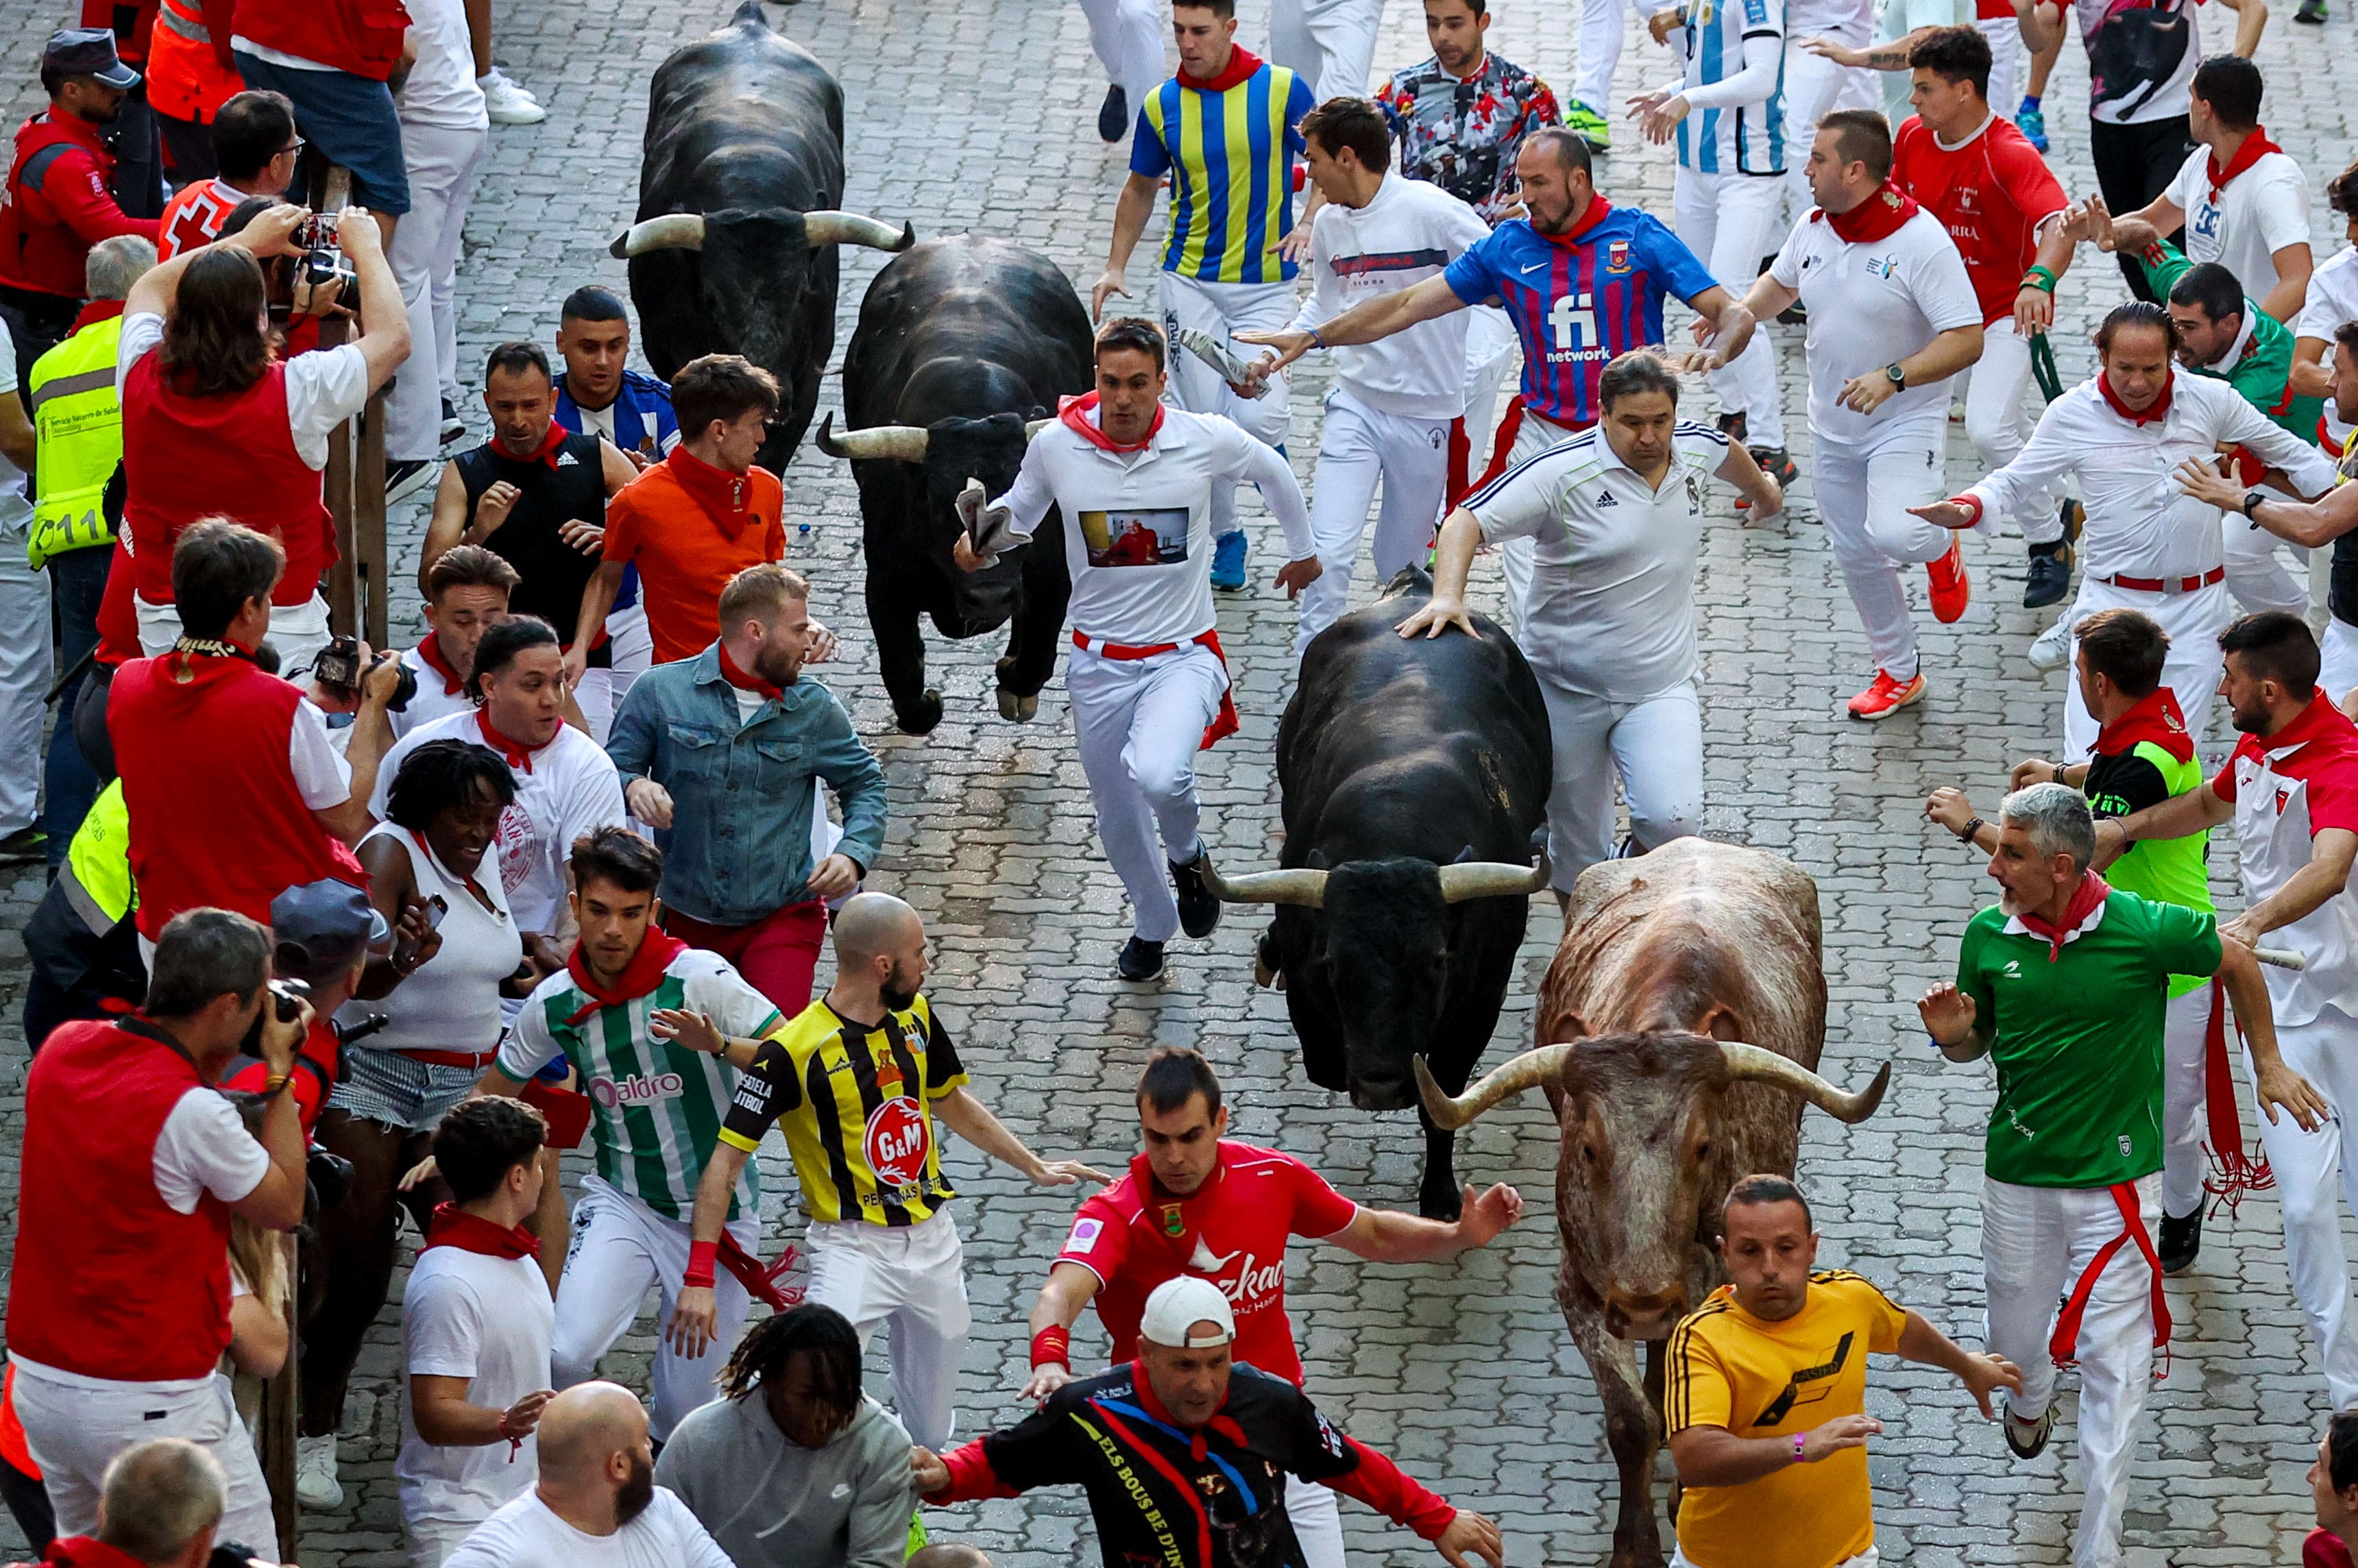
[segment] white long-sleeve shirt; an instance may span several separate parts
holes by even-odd
[[[1099,448],[1058,420],[1033,439],[1013,486],[990,504],[1009,509],[1011,533],[1029,538],[1052,505],[1060,508],[1071,583],[1070,617],[1075,629],[1095,642],[1137,646],[1184,643],[1214,628],[1216,619],[1209,581],[1212,548],[1208,516],[1214,483],[1254,483],[1282,529],[1291,560],[1316,554],[1306,502],[1285,458],[1225,417],[1164,407],[1161,427],[1140,452],[1117,453]]]
[[[1433,183],[1387,173],[1371,200],[1357,210],[1331,202],[1320,208],[1313,226],[1314,287],[1289,330],[1308,332],[1368,299],[1399,292],[1440,274],[1451,261],[1491,234],[1488,225],[1473,208]],[[1448,420],[1462,415],[1469,313],[1455,310],[1369,344],[1331,350],[1340,383],[1371,409],[1405,417]]]
[[[2281,470],[2304,496],[2316,496],[2334,483],[2335,469],[2312,444],[2297,438],[2264,416],[2226,382],[2172,371],[2169,409],[2161,418],[2139,423],[2115,411],[2093,377],[2049,406],[2020,456],[1966,492],[1995,515],[2034,504],[2052,482],[2069,475],[2087,511],[2082,549],[2085,572],[2095,577],[2176,578],[2202,575],[2222,565],[2221,512],[2182,492],[2174,474],[2185,460],[2212,460],[2223,444],[2242,444],[2269,466]]]

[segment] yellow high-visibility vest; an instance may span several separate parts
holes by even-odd
[[[135,888],[128,864],[128,814],[120,779],[110,782],[96,799],[71,840],[65,863],[59,869],[59,880],[69,902],[93,935],[103,935],[114,927],[135,904]]]
[[[115,535],[103,513],[103,496],[123,456],[122,417],[114,376],[123,319],[119,316],[89,324],[41,356],[27,379],[27,410],[37,435],[35,515],[27,544],[33,569],[40,569],[49,557],[73,550],[113,544]]]

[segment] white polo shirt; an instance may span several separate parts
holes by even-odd
[[[1674,427],[1670,467],[1658,486],[1650,487],[1615,453],[1598,426],[1516,465],[1466,501],[1487,544],[1520,536],[1536,538],[1532,579],[1520,643],[1535,673],[1556,686],[1617,703],[1642,702],[1694,679],[1701,671],[1693,593],[1704,524],[1703,483],[1727,459],[1728,437],[1695,423]]]
[[[2295,338],[2315,338],[2326,343],[2321,362],[2330,371],[2334,356],[2334,335],[2341,324],[2358,319],[2358,246],[2347,246],[2317,266],[2312,273],[2302,310],[2295,324]],[[2325,440],[2337,451],[2353,428],[2338,417],[2332,398],[2326,398],[2323,416]]]
[[[417,1253],[402,1301],[403,1371],[400,1447],[395,1466],[404,1519],[449,1524],[480,1522],[537,1481],[536,1439],[527,1435],[514,1450],[506,1441],[475,1446],[443,1446],[425,1442],[416,1428],[409,1379],[419,1375],[469,1379],[465,1398],[470,1404],[504,1411],[527,1395],[552,1388],[551,1361],[554,1328],[553,1303],[545,1272],[533,1258],[503,1259],[445,1245]]]
[[[1821,210],[1814,209],[1792,228],[1769,273],[1779,283],[1798,289],[1811,319],[1805,345],[1810,384],[1808,412],[1812,435],[1838,442],[1862,445],[1899,427],[1923,426],[1938,438],[1951,397],[1944,381],[1905,387],[1865,416],[1841,406],[1839,395],[1846,382],[1915,354],[1942,330],[1983,325],[1983,314],[1962,257],[1939,220],[1921,209],[1885,239],[1851,244],[1835,233]]]
[[[2294,721],[2270,738],[2246,734],[2209,787],[2221,798],[2233,803],[2244,890],[2249,903],[2276,892],[2311,860],[2313,834],[2330,828],[2358,830],[2358,732],[2320,690]],[[2268,944],[2299,951],[2308,961],[2302,971],[2264,967],[2275,1021],[2279,1028],[2309,1024],[2327,1005],[2358,1020],[2358,885],[2337,893],[2300,920],[2268,933]]]
[[[1438,185],[1389,172],[1368,204],[1357,210],[1329,202],[1315,216],[1313,232],[1314,287],[1289,330],[1309,331],[1368,299],[1396,293],[1441,274],[1449,263],[1492,232],[1476,211]],[[1331,351],[1340,384],[1372,410],[1409,417],[1448,421],[1462,415],[1470,312],[1455,310],[1373,343],[1337,347]]]
[[[418,647],[403,650],[400,662],[412,672],[417,689],[403,711],[387,711],[388,723],[395,741],[405,737],[412,730],[457,714],[471,713],[476,706],[464,690],[450,690],[443,675],[424,660]]]
[[[2273,253],[2287,246],[2310,243],[2308,183],[2299,165],[2281,151],[2265,154],[2213,197],[2208,169],[2209,149],[2198,146],[2188,157],[2165,193],[2185,214],[2183,249],[2191,262],[2218,262],[2234,275],[2251,298],[2263,301],[2279,281]]]
[[[1306,503],[1287,460],[1224,416],[1190,413],[1164,406],[1160,427],[1141,451],[1118,453],[1102,449],[1057,419],[1033,438],[1013,486],[989,504],[1010,509],[1012,533],[1029,538],[1052,506],[1060,509],[1071,585],[1069,613],[1074,628],[1094,642],[1135,646],[1185,643],[1216,626],[1209,579],[1212,551],[1208,511],[1214,483],[1256,484],[1284,533],[1289,560],[1316,554]],[[1084,416],[1096,428],[1095,409]]]

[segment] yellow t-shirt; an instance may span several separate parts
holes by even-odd
[[[1781,1322],[1766,1322],[1746,1312],[1725,1285],[1673,1331],[1669,1346],[1664,1412],[1670,1434],[1695,1426],[1719,1426],[1742,1438],[1790,1437],[1842,1416],[1864,1413],[1866,1353],[1893,1353],[1905,1325],[1905,1312],[1871,1282],[1855,1272],[1815,1271],[1801,1312]],[[1860,1448],[1843,1451],[1813,1464],[1790,1465],[1739,1487],[1687,1488],[1676,1520],[1680,1549],[1699,1568],[1830,1568],[1866,1551],[1874,1541],[1866,1452]]]

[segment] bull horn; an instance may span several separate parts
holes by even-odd
[[[906,222],[897,230],[886,222],[855,212],[822,209],[803,214],[806,241],[812,246],[854,243],[888,252],[903,252],[914,243],[914,226]]]
[[[1218,873],[1206,850],[1200,858],[1198,867],[1204,884],[1221,903],[1289,904],[1315,909],[1323,909],[1323,892],[1328,872],[1312,868],[1243,874],[1234,880],[1225,879]]]
[[[705,217],[698,213],[669,213],[635,223],[610,245],[610,254],[618,259],[628,259],[656,250],[669,248],[701,249],[705,232]]]
[[[1027,421],[1024,427],[1027,441],[1034,438],[1044,430],[1059,422],[1054,418],[1043,418]]]
[[[921,427],[882,426],[847,430],[838,437],[832,430],[833,411],[824,416],[815,442],[823,454],[840,459],[924,462],[928,451],[928,431]]]
[[[1529,867],[1510,862],[1465,862],[1437,866],[1442,894],[1446,904],[1478,898],[1498,896],[1529,896],[1547,888],[1552,870],[1543,853],[1537,865]]]
[[[1433,1078],[1422,1054],[1413,1058],[1412,1065],[1422,1108],[1434,1127],[1452,1131],[1461,1129],[1497,1105],[1556,1079],[1565,1060],[1578,1048],[1575,1042],[1543,1046],[1524,1052],[1490,1072],[1456,1098],[1447,1096]]]
[[[1760,1082],[1781,1087],[1845,1123],[1856,1124],[1871,1116],[1884,1098],[1892,1067],[1885,1063],[1866,1089],[1853,1094],[1842,1091],[1823,1078],[1782,1054],[1747,1043],[1724,1041],[1717,1043],[1735,1081]]]

